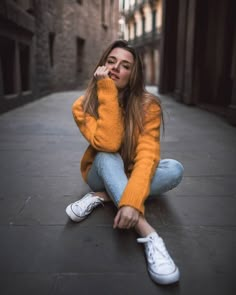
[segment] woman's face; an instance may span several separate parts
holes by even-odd
[[[110,53],[107,58],[105,65],[109,70],[109,76],[114,82],[119,91],[123,89],[128,85],[131,74],[132,69],[134,62],[134,58],[132,54],[128,51],[122,48],[114,48]]]

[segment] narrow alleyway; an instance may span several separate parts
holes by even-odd
[[[234,279],[236,271],[235,263],[236,235],[236,128],[231,126],[222,118],[202,110],[181,104],[166,96],[161,97],[165,112],[165,135],[162,139],[162,158],[175,158],[185,166],[185,176],[179,187],[154,201],[148,201],[146,207],[147,217],[155,227],[164,240],[181,273],[181,280],[179,284],[164,287],[154,284],[148,276],[145,259],[141,246],[136,243],[136,234],[132,232],[113,230],[112,225],[116,209],[110,204],[95,210],[91,217],[79,224],[68,221],[64,211],[68,203],[76,200],[89,190],[87,185],[82,181],[79,168],[81,157],[87,145],[74,122],[71,113],[72,102],[82,93],[79,92],[65,92],[53,94],[0,116],[0,295],[24,294],[43,295],[89,294],[108,295],[178,294],[185,295],[236,294]]]

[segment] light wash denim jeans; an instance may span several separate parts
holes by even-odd
[[[91,189],[95,192],[99,192],[106,191],[116,206],[118,205],[121,198],[123,192],[127,184],[128,180],[126,175],[124,171],[124,164],[120,154],[114,153],[98,152],[93,163],[91,168],[88,174],[87,181]],[[175,160],[171,159],[164,159],[160,161],[152,180],[150,189],[150,193],[149,198],[155,197],[176,187],[181,181],[183,176],[183,168],[182,164]]]

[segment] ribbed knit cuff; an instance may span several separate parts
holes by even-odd
[[[120,204],[119,202],[118,208],[120,208],[124,206],[129,206],[134,208],[140,212],[140,213],[144,215],[145,209],[143,202],[142,204],[141,204],[134,199],[129,199],[128,201],[123,199],[121,199]]]
[[[109,88],[112,90],[116,90],[117,92],[117,89],[114,82],[111,78],[103,78],[105,79],[98,80],[97,83],[98,90],[101,90]]]

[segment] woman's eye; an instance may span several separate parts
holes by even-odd
[[[131,68],[127,65],[123,65],[125,69],[129,70]]]
[[[115,62],[112,60],[108,60],[107,63],[109,64],[113,64]]]

